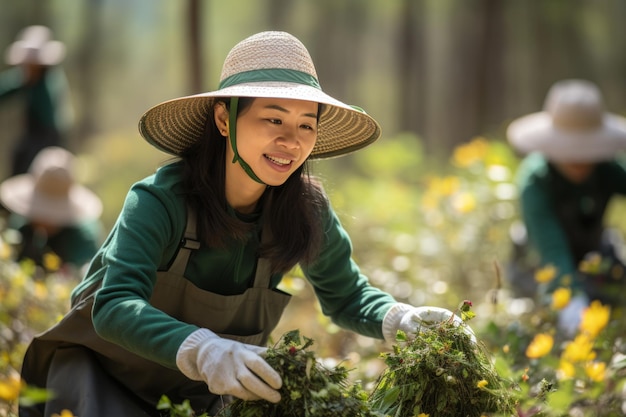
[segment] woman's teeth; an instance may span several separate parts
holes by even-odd
[[[265,155],[266,158],[275,163],[281,165],[287,165],[291,163],[291,160],[289,159],[280,158],[274,157],[267,155]]]

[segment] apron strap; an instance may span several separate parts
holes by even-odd
[[[187,204],[187,221],[185,233],[180,243],[179,249],[175,259],[168,271],[176,274],[183,277],[190,256],[192,251],[200,248],[200,241],[197,240],[197,219],[195,211]]]
[[[200,248],[201,243],[197,238],[197,219],[195,211],[187,204],[187,221],[186,228],[183,239],[181,241],[178,252],[173,262],[167,272],[175,273],[180,276],[184,276],[187,264],[192,251]],[[269,260],[260,257],[257,261],[255,276],[253,287],[267,289],[270,285],[271,272]],[[271,234],[267,227],[263,227],[261,239],[262,244],[268,242]]]
[[[254,288],[261,288],[266,289],[270,287],[270,282],[271,274],[270,263],[268,259],[264,258],[258,258],[257,262],[256,269],[255,277],[253,285]],[[268,228],[264,226],[261,233],[261,243],[265,243],[270,240],[271,234]]]

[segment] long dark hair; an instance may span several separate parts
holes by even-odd
[[[318,254],[324,233],[323,224],[323,214],[328,203],[320,183],[310,175],[305,163],[289,177],[284,184],[266,189],[261,201],[265,230],[271,234],[271,239],[260,247],[259,256],[270,259],[273,273],[285,273],[298,263],[312,263]],[[213,116],[215,101],[209,110],[203,137],[183,154],[184,170],[183,179],[188,201],[198,215],[198,236],[209,247],[222,248],[235,241],[246,242],[254,226],[229,214],[225,193],[225,155],[229,141],[218,132]],[[238,106],[238,114],[252,104],[253,98],[240,98]],[[224,104],[229,108],[229,99],[221,99]]]

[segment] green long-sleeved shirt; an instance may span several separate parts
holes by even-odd
[[[24,97],[24,108],[25,116],[23,120],[25,132],[30,134],[44,130],[53,130],[62,135],[66,135],[73,121],[74,115],[70,100],[70,95],[68,82],[64,72],[60,67],[49,67],[41,78],[31,85],[27,84],[24,75],[24,71],[19,65],[0,72],[0,101],[23,93]]]
[[[598,249],[603,226],[604,215],[611,198],[617,194],[626,194],[626,165],[624,161],[616,160],[598,163],[590,177],[580,185],[572,183],[562,176],[542,155],[536,153],[528,156],[523,160],[519,168],[517,178],[520,194],[522,217],[527,229],[530,243],[540,256],[542,264],[556,266],[558,277],[548,287],[548,292],[563,284],[563,277],[568,276],[572,279],[571,288],[579,289],[581,283],[576,279],[578,264],[586,253]]]
[[[103,232],[103,227],[99,219],[84,221],[74,225],[64,226],[52,235],[43,237],[35,232],[31,223],[25,218],[16,214],[11,214],[8,221],[9,227],[19,231],[22,236],[19,255],[20,258],[30,258],[38,264],[43,264],[43,254],[51,251],[58,256],[63,264],[69,264],[80,267],[92,260],[102,242]]]
[[[113,229],[94,259],[85,279],[73,292],[73,299],[97,280],[104,280],[94,302],[93,319],[95,328],[100,336],[142,356],[176,369],[175,360],[177,350],[187,336],[196,330],[197,326],[176,320],[151,306],[148,301],[155,283],[157,269],[165,267],[174,255],[186,227],[186,208],[182,191],[180,163],[174,163],[158,169],[156,173],[133,185],[127,195],[123,208]],[[382,319],[395,300],[388,294],[370,285],[351,258],[352,244],[336,215],[330,207],[324,218],[325,236],[320,258],[302,270],[315,290],[324,313],[340,326],[371,337],[382,338]],[[246,244],[234,244],[227,249],[216,250],[203,246],[192,254],[186,272],[186,277],[200,288],[225,295],[244,293],[251,281],[257,260],[255,253],[259,243],[255,233]],[[271,285],[275,289],[283,276],[272,276]]]

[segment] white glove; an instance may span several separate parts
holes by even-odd
[[[456,315],[451,311],[444,308],[427,306],[417,307],[401,303],[397,303],[391,307],[384,317],[382,327],[384,339],[389,343],[396,343],[396,336],[398,329],[406,333],[408,337],[415,337],[420,327],[430,327],[446,320],[451,320],[458,325],[462,325],[474,342],[476,337],[470,327],[465,324],[461,318]]]
[[[206,382],[211,393],[219,395],[231,395],[243,400],[257,400],[262,399],[275,403],[280,402],[281,396],[277,390],[282,386],[282,380],[280,376],[262,357],[267,348],[247,344],[219,337],[208,329],[199,329],[188,336],[179,347],[176,358],[176,364],[183,374],[193,380]]]
[[[576,295],[570,299],[569,303],[562,309],[558,311],[558,316],[557,327],[566,337],[571,338],[577,333],[579,325],[581,321],[583,310],[589,306],[589,298],[585,295]]]

